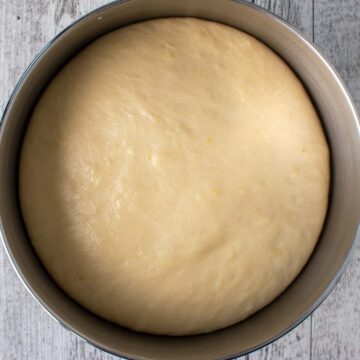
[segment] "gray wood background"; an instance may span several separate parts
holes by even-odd
[[[15,274],[0,246],[0,360],[111,360],[116,358],[90,346],[65,330],[47,315],[26,291]],[[336,288],[329,297],[312,316],[290,333],[271,345],[246,357],[252,360],[328,359],[355,360],[360,359],[360,243],[345,274]],[[0,0],[0,109],[1,113],[10,94],[18,78],[39,50],[63,28],[82,15],[109,1],[106,0]],[[360,104],[360,0],[254,0],[253,2],[277,14],[292,24],[319,48],[335,66],[347,84],[358,108]]]

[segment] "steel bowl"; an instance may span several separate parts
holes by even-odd
[[[286,333],[302,321],[321,303],[334,287],[343,272],[358,233],[360,209],[360,153],[359,126],[355,108],[343,83],[335,71],[318,51],[289,25],[275,16],[248,3],[228,0],[130,0],[113,2],[88,14],[63,31],[46,46],[27,69],[16,86],[3,115],[0,137],[0,208],[2,240],[10,260],[25,286],[50,315],[71,331],[101,349],[124,357],[140,359],[223,359],[243,355],[270,343]],[[319,243],[304,269],[291,285],[272,303],[249,318],[233,326],[204,335],[177,337],[156,336],[137,333],[105,321],[83,308],[67,296],[55,283],[44,269],[36,255],[26,234],[19,207],[17,187],[18,155],[29,116],[41,92],[63,64],[82,48],[98,37],[121,26],[144,20],[170,16],[190,16],[212,20],[229,25],[249,33],[269,46],[289,64],[305,85],[319,113],[331,150],[332,177],[330,203],[326,221]]]

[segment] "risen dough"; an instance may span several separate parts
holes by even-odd
[[[315,245],[322,227],[327,206],[329,175],[328,149],[317,115],[301,83],[285,63],[262,43],[235,29],[212,22],[193,19],[173,18],[145,22],[123,28],[103,36],[82,51],[62,69],[46,90],[36,106],[24,140],[20,164],[20,199],[26,226],[34,247],[50,274],[66,292],[84,306],[104,318],[133,329],[151,333],[180,335],[207,332],[238,322],[266,305],[287,287],[305,264]]]

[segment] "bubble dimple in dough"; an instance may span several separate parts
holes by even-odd
[[[188,18],[170,18],[139,23],[112,32],[100,38],[79,53],[62,69],[45,90],[34,111],[24,140],[20,161],[19,186],[21,207],[29,236],[38,255],[53,278],[75,300],[98,315],[132,329],[150,333],[180,335],[207,332],[233,324],[247,317],[270,302],[288,286],[300,271],[312,252],[321,231],[327,207],[329,179],[329,157],[327,144],[316,112],[300,81],[285,63],[267,47],[252,37],[233,28],[207,21]]]

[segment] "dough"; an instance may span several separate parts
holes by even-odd
[[[212,22],[188,18],[170,18],[139,23],[112,32],[98,39],[78,54],[63,68],[46,89],[34,110],[24,141],[20,161],[19,184],[21,206],[28,233],[38,255],[53,278],[75,300],[98,315],[129,328],[149,333],[179,335],[207,332],[233,324],[249,316],[273,300],[293,281],[311,254],[321,231],[327,207],[329,180],[329,157],[327,144],[316,112],[302,84],[285,63],[267,47],[252,37],[233,28]]]

